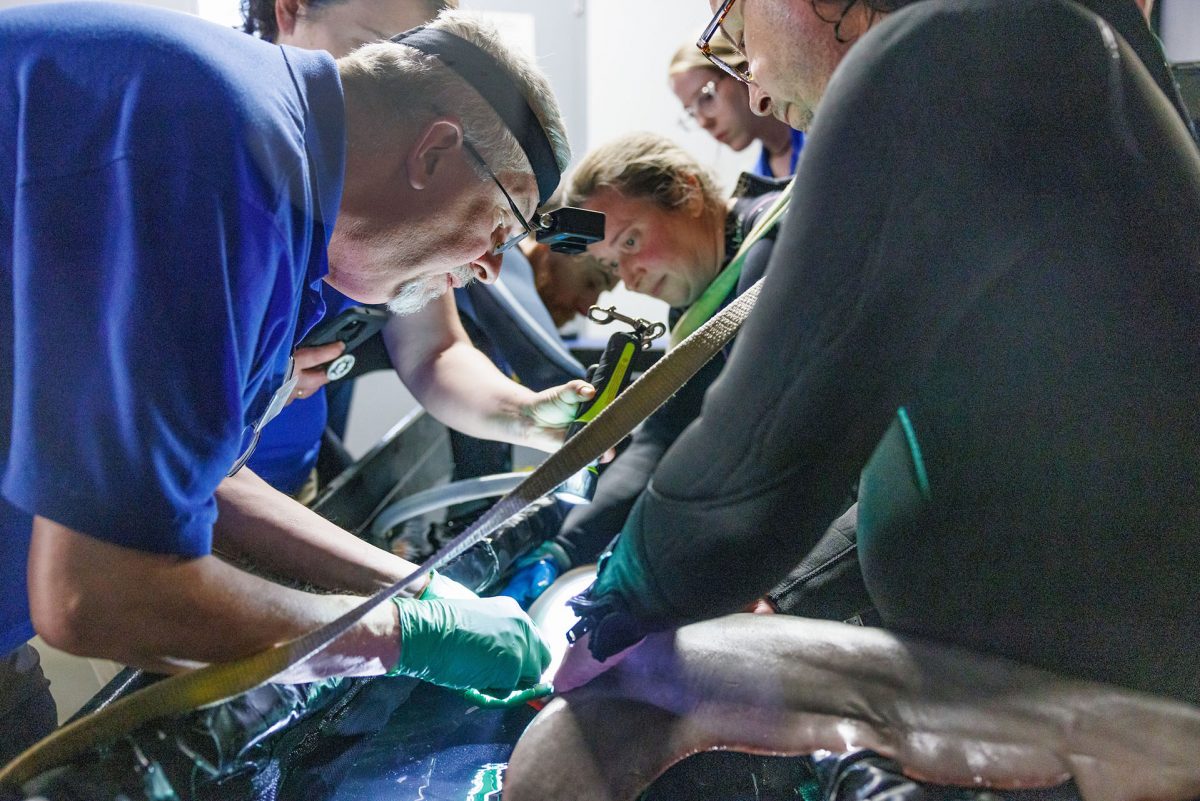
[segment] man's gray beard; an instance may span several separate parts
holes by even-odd
[[[388,302],[387,307],[390,313],[399,316],[406,316],[419,311],[431,302],[439,298],[447,292],[447,284],[444,274],[411,280],[402,285],[397,295]],[[474,271],[466,265],[458,267],[451,271],[464,287],[474,279]]]

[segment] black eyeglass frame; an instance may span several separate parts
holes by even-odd
[[[464,139],[463,143],[464,149],[474,158],[500,190],[508,203],[512,212],[523,229],[520,233],[515,234],[500,245],[493,248],[490,254],[495,255],[503,254],[530,236],[536,234],[536,229],[521,213],[514,200],[476,149],[470,142]]]
[[[726,62],[712,52],[711,41],[718,31],[722,29],[722,24],[730,12],[736,0],[726,0],[724,4],[716,13],[695,44],[707,59],[720,70],[748,85],[753,83],[753,75],[748,69],[742,70]]]

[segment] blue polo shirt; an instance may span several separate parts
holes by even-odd
[[[761,149],[760,155],[753,172],[758,175],[770,178],[782,178],[794,175],[799,157],[805,141],[805,137],[803,132],[793,129],[791,133],[791,140],[792,146],[789,171],[787,175],[781,176],[774,175],[770,165],[770,155],[765,146]]]
[[[341,194],[344,160],[343,104],[336,65],[328,55],[272,45],[184,14],[142,7],[90,2],[21,7],[0,11],[0,364],[0,575],[0,653],[31,636],[25,580],[31,518],[34,513],[111,543],[150,552],[196,557],[210,553],[215,489],[244,447],[244,432],[261,414],[281,379],[294,343],[323,310],[318,285],[326,270],[326,248]]]
[[[247,466],[275,488],[292,496],[305,484],[316,465],[328,416],[328,400],[324,386],[309,396],[293,400],[262,431],[260,439]],[[324,301],[325,317],[335,317],[347,308],[361,304],[345,296],[323,281],[321,292]]]

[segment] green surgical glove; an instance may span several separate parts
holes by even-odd
[[[465,600],[478,598],[478,596],[464,585],[452,580],[433,570],[431,579],[425,589],[419,597],[422,600]]]
[[[406,675],[454,689],[498,690],[511,691],[519,685],[537,683],[549,664],[552,654],[534,624],[512,599],[506,597],[459,600],[420,600],[395,597],[393,601],[398,611],[400,636],[400,658],[388,675]]]

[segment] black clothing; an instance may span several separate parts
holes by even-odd
[[[1200,228],[1200,160],[1188,130],[1134,53],[1098,18],[1065,0],[925,0],[889,16],[853,46],[828,88],[810,136],[760,299],[697,420],[664,457],[593,594],[593,643],[609,654],[642,632],[727,613],[758,596],[814,545],[869,458],[860,493],[859,554],[868,589],[887,626],[1059,671],[1200,703],[1196,645],[1200,624]]]
[[[42,671],[38,652],[28,642],[0,658],[0,728],[6,735],[0,746],[0,763],[6,764],[25,750],[52,732],[57,724],[57,708],[49,689],[49,682]]]

